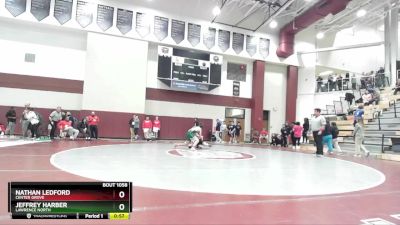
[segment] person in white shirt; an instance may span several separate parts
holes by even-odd
[[[223,120],[220,128],[221,140],[222,138],[221,143],[225,143],[226,134],[227,130],[227,126],[225,121]]]
[[[321,111],[321,109],[317,108],[315,109],[314,110],[314,116],[311,120],[311,132],[312,130],[314,140],[316,144],[316,150],[317,148],[316,155],[318,157],[319,157],[323,155],[323,149],[322,134],[325,128],[326,122],[325,118],[324,117],[320,115]]]
[[[34,111],[33,108],[28,108],[28,111],[26,115],[26,119],[30,122],[29,128],[30,127],[31,134],[31,138],[35,138],[33,137],[39,138],[38,132],[37,132],[39,124],[39,119],[37,115]]]

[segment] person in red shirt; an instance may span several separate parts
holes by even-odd
[[[259,138],[259,144],[261,144],[263,139],[266,140],[267,144],[269,140],[268,134],[268,130],[267,132],[265,128],[264,127],[260,133]]]
[[[80,131],[72,127],[72,121],[69,120],[65,118],[62,119],[64,120],[59,121],[57,125],[60,131],[60,135],[61,137],[65,137],[68,132],[69,138],[72,140],[76,139]]]
[[[91,138],[95,138],[98,139],[98,124],[100,121],[99,117],[96,114],[95,116],[95,112],[92,112],[91,115],[88,116],[88,122],[90,133]]]
[[[152,130],[153,125],[151,120],[150,120],[148,116],[146,116],[146,119],[142,122],[142,126],[145,139],[148,141],[150,140],[150,134]]]
[[[158,116],[156,116],[154,121],[153,122],[153,130],[155,137],[155,139],[158,139],[159,133],[161,126]]]
[[[6,131],[5,125],[0,123],[0,134],[2,137],[5,133],[5,129]]]

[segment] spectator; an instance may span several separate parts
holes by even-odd
[[[153,122],[153,128],[154,138],[157,139],[158,139],[161,126],[158,116],[156,116],[154,121]]]
[[[220,132],[222,141],[220,142],[225,143],[227,130],[227,126],[224,120],[223,120],[220,128]]]
[[[359,105],[357,109],[354,113],[354,120],[353,125],[354,127],[356,123],[359,118],[361,118],[362,119],[364,115],[364,109],[363,105]]]
[[[138,140],[139,136],[140,122],[139,116],[136,115],[134,121],[134,126],[135,140]]]
[[[229,143],[233,143],[235,135],[236,135],[236,126],[233,121],[230,121],[230,125],[227,127],[228,131],[228,134],[230,138],[229,141]]]
[[[88,116],[88,123],[91,136],[89,137],[93,138],[98,139],[98,123],[100,122],[100,118],[96,115],[94,111],[93,112],[92,110],[91,115]]]
[[[316,81],[317,83],[317,92],[320,92],[322,88],[323,80],[321,76],[318,76]]]
[[[342,153],[342,151],[339,145],[338,140],[338,136],[339,132],[336,122],[332,122],[332,127],[331,125],[332,131],[332,139],[333,145],[335,149],[336,150],[340,153]]]
[[[260,133],[258,141],[259,144],[261,144],[263,139],[266,140],[267,145],[269,142],[268,132],[264,127]]]
[[[337,81],[338,91],[342,91],[343,89],[343,79],[340,73],[338,77],[337,76]]]
[[[367,157],[369,156],[370,152],[367,150],[363,144],[364,138],[364,129],[362,125],[363,125],[363,119],[358,118],[356,122],[355,127],[353,132],[353,136],[355,141],[355,155],[353,156],[359,157],[361,156],[360,151],[362,149]]]
[[[9,135],[9,137],[13,137],[14,135],[15,128],[16,122],[16,112],[14,108],[15,107],[10,107],[6,114],[7,122],[7,127],[5,131],[5,135]]]
[[[321,157],[323,154],[323,149],[322,134],[325,128],[326,122],[325,118],[319,113],[321,113],[321,109],[317,108],[315,109],[314,110],[314,116],[311,121],[311,129],[313,133],[313,137],[316,144],[316,155],[317,157]]]
[[[66,115],[66,119],[71,122],[72,126],[72,127],[77,128],[78,128],[79,122],[79,121],[76,117],[72,116],[71,112],[67,112]]]
[[[251,143],[260,143],[259,140],[260,134],[257,130],[252,128],[251,131],[252,129],[251,134],[252,136]]]
[[[52,128],[50,132],[50,139],[54,139],[56,129],[58,126],[58,122],[61,121],[62,117],[61,107],[59,105],[56,110],[51,113],[49,117],[50,125],[51,123]]]
[[[348,103],[350,107],[353,103],[353,99],[356,97],[351,93],[349,92],[345,94],[345,99]]]
[[[29,113],[30,103],[26,103],[25,106],[25,108],[22,114],[20,122],[21,122],[22,130],[22,134],[23,138],[27,138],[28,136],[28,132],[30,123],[27,118],[27,114]]]
[[[221,143],[221,136],[220,132],[222,123],[221,122],[219,119],[216,119],[216,123],[215,132],[216,141],[217,143]]]
[[[290,138],[290,143],[292,144],[292,148],[295,149],[295,138],[293,128],[295,124],[295,122],[293,122],[289,125],[287,133],[289,134]]]
[[[303,128],[303,132],[302,135],[303,139],[302,143],[307,143],[308,141],[308,132],[310,128],[309,121],[309,119],[308,118],[304,118]]]
[[[328,152],[329,154],[333,154],[332,135],[332,129],[330,125],[329,121],[326,121],[325,127],[323,132],[322,134],[323,138],[323,142],[324,144],[326,143],[328,147]]]
[[[303,127],[300,124],[300,122],[296,122],[293,127],[293,132],[294,138],[293,149],[299,149],[300,145],[300,140],[302,136],[303,131]]]
[[[5,133],[6,128],[4,124],[0,123],[0,136],[3,136]]]
[[[276,146],[280,145],[282,148],[283,144],[283,140],[281,135],[276,134],[272,134],[271,138],[271,142],[270,145],[272,146]]]
[[[128,123],[130,128],[130,135],[131,133],[130,137],[131,137],[130,139],[132,143],[135,139],[135,134],[134,127],[135,123],[134,121],[136,117],[136,115],[133,115],[131,119],[130,119]]]
[[[72,127],[72,121],[69,121],[69,117],[65,117],[63,120],[59,121],[58,126],[58,127],[60,130],[60,136],[64,137],[68,134],[71,140],[75,140],[78,136],[80,131]]]
[[[39,123],[39,119],[37,115],[34,111],[33,108],[28,108],[28,112],[26,116],[26,117],[30,124],[29,126],[31,133],[31,138],[33,139],[34,137],[39,138],[39,136],[37,132],[38,130]]]
[[[288,129],[290,132],[290,128],[288,124],[286,123],[285,125],[284,123],[281,129],[281,136],[283,147],[287,147],[288,146],[288,142],[287,138],[289,134]]]
[[[352,90],[356,90],[357,88],[357,80],[355,76],[355,74],[352,74],[351,82],[352,86]]]
[[[333,85],[334,81],[332,80],[334,80],[333,75],[329,75],[328,78],[328,91],[332,91],[333,89]]]
[[[372,103],[373,101],[373,99],[372,94],[366,91],[362,96],[363,102],[365,106],[366,104],[366,106]]]
[[[152,129],[153,125],[151,119],[150,121],[149,116],[146,116],[146,119],[143,121],[142,126],[143,131],[144,135],[144,138],[148,141],[150,141],[151,140],[150,133]]]
[[[238,121],[236,125],[236,133],[234,139],[235,143],[239,143],[240,141],[240,134],[242,129],[241,125],[242,124]]]
[[[78,125],[78,129],[81,134],[83,134],[83,136],[85,139],[86,140],[90,140],[90,136],[89,129],[86,117],[84,118],[80,121]]]

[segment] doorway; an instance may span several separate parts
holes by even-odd
[[[240,144],[240,142],[244,142],[244,138],[245,134],[244,135],[245,125],[245,109],[229,108],[225,108],[225,120],[227,127],[233,122],[235,125],[239,123],[240,122],[241,129],[239,138],[238,136],[237,139],[237,140]],[[228,142],[229,142],[229,135],[226,134],[223,141]]]

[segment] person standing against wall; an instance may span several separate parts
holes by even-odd
[[[143,131],[144,135],[144,138],[148,141],[150,141],[150,133],[152,129],[152,122],[149,118],[149,116],[146,116],[146,119],[143,121],[142,126]]]
[[[49,117],[50,125],[51,123],[50,139],[54,139],[55,133],[58,126],[57,125],[60,120],[61,122],[62,116],[62,111],[60,106],[58,106],[55,111],[52,112]]]
[[[132,143],[135,139],[134,124],[134,120],[136,116],[134,114],[131,119],[130,119],[128,123],[130,128],[130,139]]]
[[[159,118],[160,117],[156,116],[154,121],[153,122],[153,130],[155,139],[158,139],[161,126],[161,124],[159,120]]]
[[[39,122],[40,122],[38,117],[36,113],[34,112],[33,108],[28,108],[28,112],[26,116],[27,119],[30,123],[29,127],[31,132],[31,138],[33,139],[36,138],[34,137],[39,138],[38,130]]]
[[[316,108],[314,110],[314,116],[311,120],[311,129],[313,133],[313,137],[316,144],[316,155],[317,157],[321,157],[323,154],[323,149],[322,134],[324,130],[326,123],[326,122],[325,118],[321,115],[320,116],[321,110],[322,109]]]
[[[138,140],[139,136],[140,122],[139,116],[135,115],[134,122],[134,126],[135,140]]]
[[[91,136],[91,138],[99,139],[98,138],[98,123],[100,122],[100,118],[96,115],[94,111],[90,113],[92,114],[88,116],[88,123]]]
[[[20,122],[21,122],[22,130],[22,136],[23,138],[27,138],[28,136],[29,125],[30,123],[27,118],[27,114],[29,113],[30,103],[26,103],[25,106],[25,108],[22,114]]]
[[[310,129],[309,120],[308,118],[304,118],[303,129],[302,137],[303,137],[302,143],[307,143],[308,141],[308,132]]]
[[[284,123],[281,129],[281,131],[282,143],[283,147],[288,147],[288,138],[289,132],[287,131],[290,131],[290,127],[289,127],[288,123]]]
[[[233,143],[235,135],[236,135],[236,124],[235,126],[234,121],[230,121],[230,125],[228,125],[227,130],[228,128],[229,142],[229,143]]]
[[[234,141],[235,143],[239,143],[240,142],[240,138],[241,130],[242,130],[241,123],[238,121],[236,124],[236,132],[234,137]]]
[[[222,138],[221,143],[225,143],[226,136],[227,130],[227,126],[224,120],[223,120],[220,128],[221,140]]]
[[[15,128],[16,122],[16,112],[14,108],[15,107],[10,107],[6,114],[7,122],[7,127],[5,131],[5,135],[9,135],[9,137],[13,137],[14,135]]]
[[[220,135],[221,127],[222,123],[221,122],[219,119],[216,119],[215,134],[216,141],[217,143],[221,143],[221,133]]]

